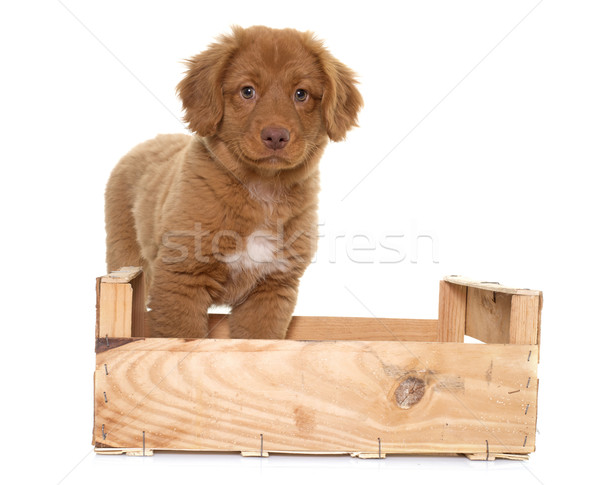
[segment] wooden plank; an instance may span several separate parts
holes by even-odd
[[[484,453],[526,454],[534,450],[537,407],[537,347],[526,345],[478,345],[442,343],[340,341],[336,342],[306,342],[283,340],[141,339],[98,354],[95,378],[95,409],[94,442],[98,448],[141,448],[143,432],[147,450],[179,450],[255,452],[260,449],[260,435],[264,437],[263,452],[373,453]]]
[[[539,296],[542,291],[528,289],[507,287],[495,282],[483,282],[460,276],[446,276],[444,281],[458,285],[502,293],[531,296]]]
[[[377,341],[408,341],[429,342],[437,340],[438,320],[414,319],[335,317],[303,316],[293,316],[286,338],[290,340],[354,340]],[[209,314],[209,338],[229,338],[228,316],[224,314]]]
[[[516,295],[475,288],[469,288],[467,296],[466,327],[466,334],[487,343],[538,344],[541,310],[541,295]]]
[[[241,454],[244,457],[269,457],[269,454],[265,452],[255,451],[242,451]]]
[[[145,299],[144,276],[140,267],[127,267],[117,271],[112,272],[108,275],[97,279],[97,315],[96,338],[123,338],[148,336],[145,326],[145,316],[146,312]]]
[[[101,278],[99,277],[97,278],[96,279],[96,313],[95,334],[95,338],[98,339],[99,338],[100,324],[100,292]]]
[[[115,338],[122,337],[126,338],[132,336],[132,301],[133,291],[130,284],[118,284],[105,282],[101,282],[99,299],[100,305],[99,313],[98,334],[100,338],[107,336],[110,338]]]
[[[294,340],[352,340],[375,341],[405,341],[428,342],[435,341],[438,329],[438,321],[430,319],[365,318],[351,317],[329,317],[293,316],[286,338]]]
[[[351,456],[356,458],[363,459],[384,459],[386,458],[386,454],[382,453],[381,454],[377,453],[351,453]]]
[[[528,455],[516,454],[489,453],[477,453],[475,454],[465,454],[466,457],[473,461],[493,461],[498,458],[511,460],[518,461],[528,461]]]
[[[538,364],[539,362],[541,351],[540,349],[541,345],[541,317],[543,305],[543,293],[541,292],[540,291],[538,309],[537,330],[537,334],[538,356]]]
[[[510,343],[521,344],[538,344],[538,337],[540,310],[540,296],[513,295],[511,301],[510,328]]]
[[[150,335],[149,329],[146,328],[146,305],[145,282],[143,273],[140,271],[129,283],[132,289],[132,337],[149,337]]]
[[[466,334],[483,342],[488,343],[510,343],[510,323],[512,295],[505,293],[499,293],[492,291],[469,287],[467,297],[466,324]]]
[[[441,342],[464,342],[466,315],[466,302],[467,288],[463,286],[458,285],[444,281],[440,281],[439,302],[439,321],[438,334],[435,340]]]

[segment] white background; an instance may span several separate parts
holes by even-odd
[[[1,154],[2,265],[0,318],[2,323],[0,440],[4,475],[15,474],[10,482],[80,484],[195,482],[301,483],[308,481],[390,483],[442,480],[446,483],[572,483],[595,469],[597,421],[598,258],[600,91],[600,11],[597,2],[518,1],[500,2],[355,2],[191,2],[63,1],[3,2],[0,11],[1,78]],[[103,189],[111,168],[132,146],[159,133],[185,131],[174,89],[184,70],[180,61],[198,52],[232,24],[290,27],[317,32],[337,57],[358,72],[365,101],[359,124],[344,143],[330,145],[322,161],[321,244],[317,259],[305,276],[297,309],[298,314],[436,318],[438,282],[443,275],[458,274],[544,290],[537,449],[528,463],[473,463],[461,458],[392,457],[382,461],[361,461],[347,457],[271,457],[267,459],[243,459],[236,455],[160,454],[150,458],[96,457],[91,449],[94,304],[94,278],[104,273]],[[378,244],[388,235],[400,236],[398,252],[387,251]]]

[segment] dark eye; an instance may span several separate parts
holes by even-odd
[[[299,102],[303,102],[307,100],[308,98],[308,93],[306,90],[302,89],[297,89],[294,96],[295,100]]]
[[[240,92],[242,97],[246,99],[252,99],[254,98],[256,93],[254,88],[250,86],[246,86],[242,88]]]

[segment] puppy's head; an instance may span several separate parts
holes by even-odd
[[[217,136],[241,162],[261,168],[284,170],[299,165],[324,146],[328,138],[334,141],[342,140],[349,129],[357,125],[357,114],[364,102],[356,87],[355,74],[331,55],[311,33],[302,33],[291,29],[277,30],[264,27],[253,27],[246,29],[234,26],[232,34],[223,36],[205,51],[188,61],[188,72],[177,88],[185,111],[185,119],[193,131],[201,136]]]

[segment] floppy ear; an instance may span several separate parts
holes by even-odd
[[[177,86],[177,92],[182,101],[184,112],[184,120],[188,123],[191,130],[201,136],[208,136],[215,133],[218,124],[221,120],[223,115],[223,102],[222,84],[226,68],[238,45],[236,38],[241,29],[233,26],[233,36],[224,35],[218,38],[218,42],[212,44],[203,52],[186,61],[188,69],[185,76]]]
[[[344,139],[347,131],[358,125],[357,120],[358,111],[363,107],[363,100],[356,86],[357,82],[355,73],[350,69],[332,56],[325,50],[321,55],[321,64],[326,77],[326,82],[322,102],[322,115],[329,138],[333,141],[340,141]]]

